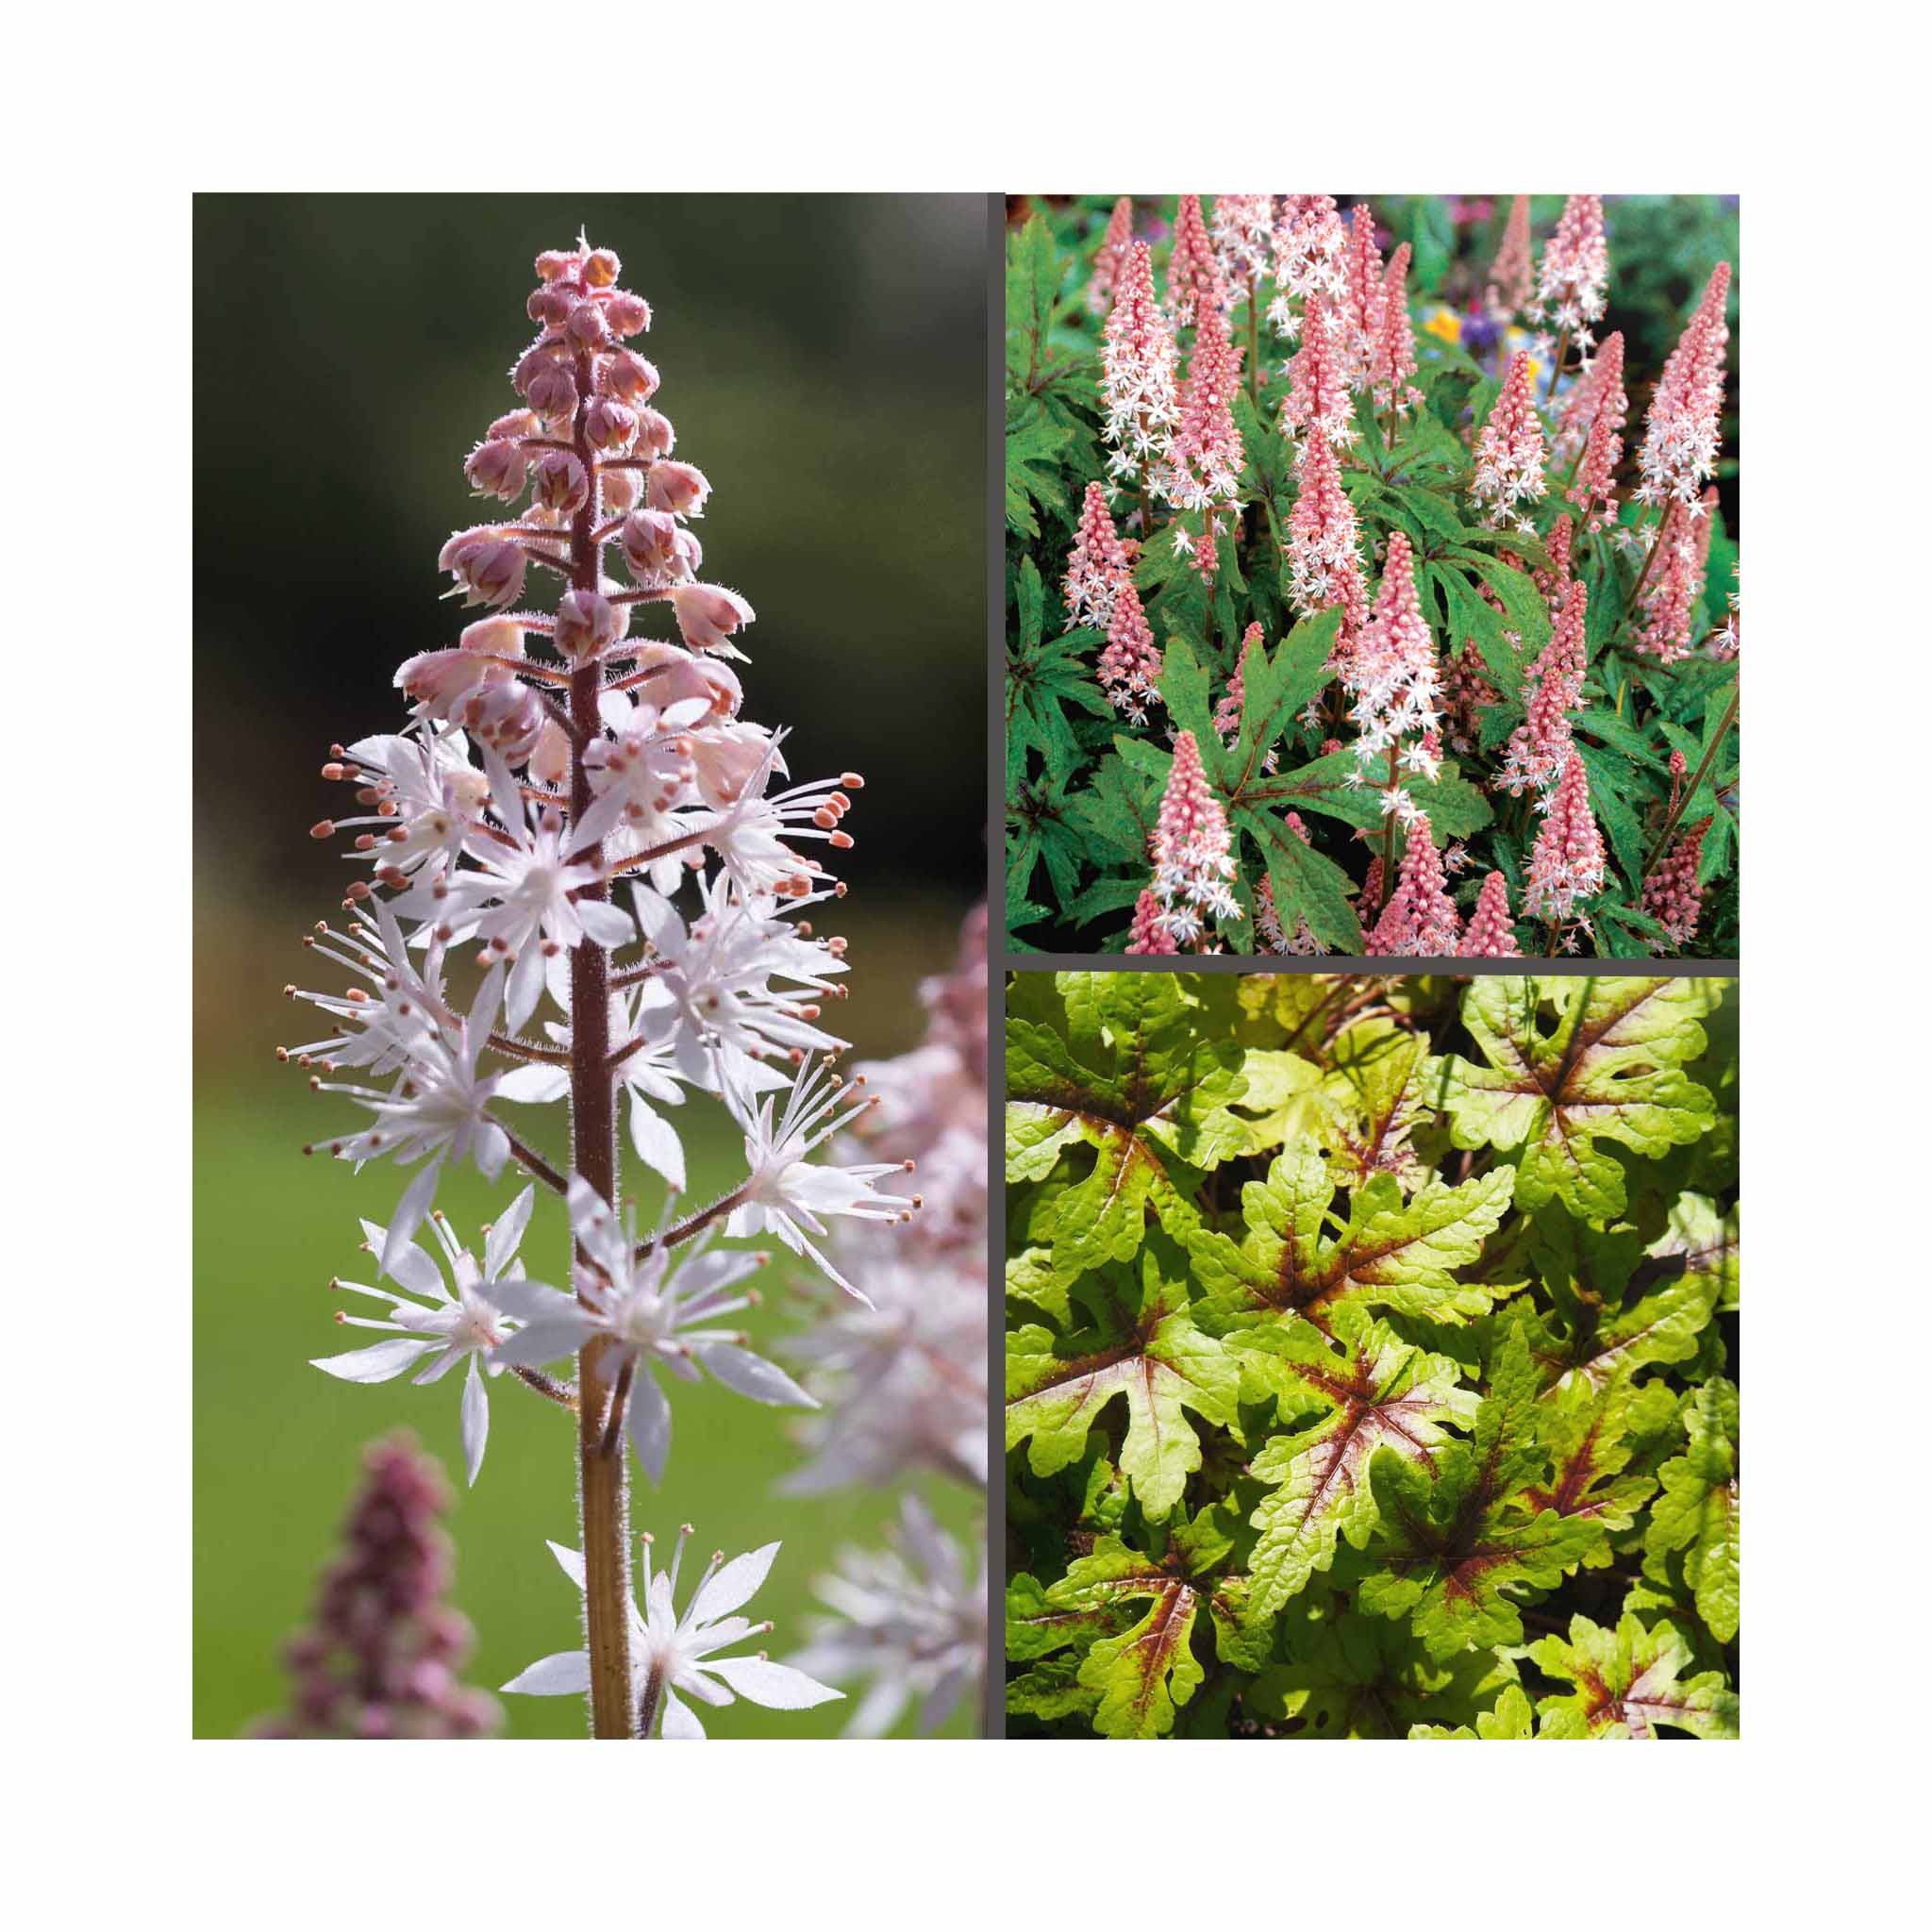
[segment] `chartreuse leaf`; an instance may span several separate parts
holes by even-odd
[[[1060,1008],[1039,1021],[1014,1018],[1008,1028],[1008,1178],[1042,1179],[1069,1145],[1085,1141],[1097,1156],[1091,1174],[1062,1197],[1052,1239],[1055,1276],[1062,1283],[1110,1259],[1128,1259],[1139,1247],[1149,1205],[1172,1232],[1186,1232],[1197,1219],[1175,1182],[1183,1168],[1208,1169],[1244,1149],[1250,1128],[1232,1108],[1246,1095],[1240,1046],[1201,1037],[1195,1008],[1174,975],[1135,973],[1058,974]]]
[[[1414,1724],[1407,1734],[1412,1739],[1497,1740],[1523,1740],[1533,1737],[1534,1709],[1520,1685],[1510,1685],[1501,1693],[1492,1711],[1479,1712],[1473,1726],[1459,1725],[1453,1728],[1438,1724]]]
[[[1478,1405],[1474,1391],[1462,1387],[1457,1364],[1411,1346],[1357,1307],[1343,1305],[1334,1314],[1337,1347],[1310,1323],[1296,1321],[1236,1337],[1241,1362],[1283,1392],[1283,1419],[1311,1407],[1317,1417],[1310,1426],[1271,1440],[1250,1464],[1251,1476],[1272,1489],[1250,1519],[1261,1534],[1250,1559],[1251,1595],[1257,1612],[1270,1613],[1305,1587],[1314,1572],[1330,1568],[1340,1534],[1360,1548],[1374,1524],[1374,1501],[1364,1474],[1371,1453],[1381,1447],[1432,1470],[1445,1424],[1469,1424]]]
[[[1675,1366],[1693,1358],[1715,1312],[1727,1277],[1735,1285],[1736,1248],[1700,1248],[1698,1260],[1670,1245],[1678,1236],[1668,1232],[1640,1262],[1636,1257],[1636,1238],[1628,1229],[1604,1233],[1562,1222],[1555,1228],[1539,1227],[1531,1251],[1541,1279],[1559,1311],[1555,1320],[1540,1317],[1531,1331],[1532,1351],[1546,1379],[1564,1386],[1582,1378],[1601,1390],[1614,1378],[1651,1365]]]
[[[1118,1459],[1146,1516],[1161,1518],[1177,1504],[1190,1474],[1202,1466],[1201,1444],[1184,1411],[1194,1410],[1208,1424],[1232,1424],[1241,1372],[1220,1341],[1197,1329],[1190,1312],[1184,1260],[1173,1244],[1152,1236],[1136,1262],[1080,1279],[1074,1296],[1090,1320],[1063,1336],[1034,1324],[1008,1334],[1007,1360],[1007,1448],[1030,1441],[1029,1465],[1036,1475],[1048,1475],[1076,1460],[1110,1404],[1120,1397],[1126,1403],[1125,1436]]]
[[[1530,1212],[1555,1200],[1572,1214],[1602,1223],[1622,1215],[1627,1201],[1624,1167],[1598,1143],[1609,1140],[1642,1155],[1657,1156],[1698,1139],[1716,1120],[1712,1096],[1683,1070],[1706,1050],[1700,1020],[1721,1000],[1720,982],[1699,978],[1543,978],[1484,977],[1472,980],[1462,1001],[1462,1020],[1483,1055],[1483,1065],[1452,1056],[1442,1063],[1441,1094],[1457,1147],[1491,1147],[1516,1157],[1515,1203]],[[1555,1016],[1546,1031],[1541,1015],[1546,1007]]]
[[[1360,1187],[1380,1174],[1392,1177],[1407,1193],[1424,1186],[1433,1173],[1411,1141],[1415,1129],[1434,1112],[1425,1074],[1431,1059],[1426,1037],[1380,1017],[1347,1028],[1336,1041],[1329,1068],[1321,1082],[1321,1134],[1338,1186]]]
[[[1648,1630],[1635,1615],[1624,1615],[1613,1633],[1578,1615],[1572,1618],[1568,1641],[1552,1634],[1530,1646],[1529,1657],[1545,1675],[1572,1683],[1573,1693],[1541,1699],[1538,1707],[1544,1738],[1654,1740],[1660,1725],[1707,1740],[1738,1736],[1738,1701],[1720,1673],[1707,1673],[1684,1681],[1681,1674],[1692,1660],[1690,1648],[1667,1622]]]
[[[1250,1326],[1285,1314],[1327,1324],[1335,1308],[1349,1302],[1456,1323],[1481,1314],[1490,1307],[1492,1291],[1481,1283],[1460,1282],[1451,1271],[1475,1261],[1507,1206],[1513,1179],[1501,1169],[1451,1188],[1432,1179],[1406,1202],[1395,1179],[1380,1174],[1352,1193],[1345,1223],[1330,1212],[1338,1180],[1314,1139],[1305,1136],[1288,1142],[1264,1179],[1246,1183],[1241,1198],[1245,1233],[1239,1244],[1224,1233],[1204,1228],[1188,1237],[1196,1280],[1216,1321],[1230,1327]]]
[[[1514,1592],[1553,1587],[1581,1563],[1606,1532],[1599,1523],[1534,1507],[1522,1492],[1543,1475],[1549,1457],[1537,1439],[1538,1378],[1524,1326],[1517,1323],[1491,1365],[1491,1387],[1476,1414],[1473,1443],[1452,1443],[1441,1453],[1432,1471],[1382,1446],[1370,1458],[1369,1478],[1379,1521],[1363,1561],[1358,1601],[1367,1612],[1407,1618],[1432,1656],[1444,1657],[1473,1646],[1517,1643],[1524,1635]]]
[[[1660,1565],[1664,1553],[1683,1549],[1683,1577],[1693,1592],[1698,1615],[1719,1641],[1730,1642],[1739,1625],[1739,1490],[1737,1444],[1739,1403],[1737,1385],[1719,1375],[1702,1384],[1685,1417],[1690,1443],[1687,1454],[1665,1463],[1660,1471],[1661,1491],[1654,1506],[1645,1540],[1646,1557]]]
[[[1584,1377],[1544,1398],[1539,1429],[1552,1464],[1547,1477],[1526,1487],[1522,1495],[1528,1507],[1552,1510],[1566,1521],[1595,1522],[1614,1535],[1628,1531],[1657,1485],[1651,1475],[1622,1475],[1633,1454],[1632,1436],[1653,1436],[1669,1426],[1674,1415],[1674,1398],[1667,1387],[1654,1383],[1637,1391],[1621,1375],[1600,1389]],[[1583,1561],[1592,1567],[1607,1564],[1615,1554],[1607,1541],[1588,1551]]]

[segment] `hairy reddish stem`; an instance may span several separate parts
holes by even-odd
[[[627,1739],[636,1736],[637,1713],[632,1700],[627,1546],[627,1457],[604,1454],[607,1413],[615,1413],[603,1364],[608,1341],[592,1336],[578,1355],[578,1436],[580,1523],[584,1561],[591,1729],[597,1739]],[[571,953],[572,1128],[575,1171],[614,1209],[618,1206],[614,1078],[609,1063],[609,965],[606,951],[586,937]],[[602,671],[595,659],[573,670],[570,684],[572,819],[579,824],[591,804],[590,774],[582,753],[602,734],[598,708]],[[593,534],[600,492],[593,491],[571,520],[570,572],[574,589],[594,592],[600,584],[602,547]],[[588,475],[595,473],[595,458],[583,421],[592,386],[591,358],[582,353],[575,358],[576,408],[572,444]],[[608,888],[601,879],[580,896],[608,899]],[[601,871],[602,844],[579,856]]]

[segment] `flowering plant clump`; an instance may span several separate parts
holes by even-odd
[[[1009,1734],[1112,1737],[1720,1739],[1738,1735],[1740,1451],[1736,983],[1705,978],[1175,974],[1148,970],[1014,976],[1008,999],[1007,1698]]]
[[[655,1485],[672,1456],[680,1388],[707,1377],[743,1401],[811,1411],[820,1400],[771,1357],[782,1331],[750,1334],[759,1279],[780,1247],[846,1307],[876,1313],[873,1289],[894,1269],[893,1240],[916,1217],[915,1154],[874,1129],[874,1158],[839,1158],[834,1143],[888,1107],[888,1093],[838,1069],[846,1043],[824,1022],[843,989],[845,941],[817,930],[818,911],[844,895],[824,861],[847,847],[856,772],[791,783],[786,735],[745,716],[737,642],[754,617],[742,593],[708,579],[696,530],[712,492],[657,404],[659,372],[634,345],[652,319],[611,252],[583,242],[539,256],[527,310],[537,334],[513,365],[514,406],[490,425],[464,465],[473,489],[501,510],[449,539],[440,561],[474,618],[452,643],[408,657],[395,675],[406,711],[395,729],[333,747],[323,772],[354,804],[313,827],[354,865],[340,925],[321,924],[306,942],[333,983],[291,995],[321,1014],[321,1034],[282,1055],[365,1117],[308,1149],[399,1175],[365,1238],[339,1320],[380,1338],[315,1363],[344,1381],[457,1377],[467,1475],[483,1474],[492,1385],[551,1403],[569,1417],[576,1472],[576,1536],[552,1547],[583,1591],[583,1646],[535,1664],[506,1690],[584,1694],[598,1738],[702,1737],[694,1707],[750,1701],[791,1710],[843,1694],[746,1643],[764,1632],[735,1614],[773,1564],[775,1541],[708,1573],[680,1610],[677,1557],[656,1574],[630,1534],[630,1462]],[[742,1177],[713,1200],[691,1206],[682,1119],[721,1108],[742,1147]],[[503,1212],[472,1237],[438,1210],[439,1182],[461,1163],[506,1186]],[[531,1227],[540,1186],[558,1195],[572,1236],[540,1256]]]
[[[1279,953],[1727,957],[1738,949],[1739,692],[1734,488],[1735,222],[1696,197],[1360,201],[1247,194],[1014,203],[1008,266],[1008,930],[1021,950]],[[1176,789],[1216,834],[1215,891],[1176,893],[1168,821]]]

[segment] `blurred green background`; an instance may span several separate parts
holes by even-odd
[[[298,936],[335,908],[348,868],[305,829],[338,801],[317,774],[329,743],[401,724],[392,668],[406,655],[452,641],[461,620],[434,564],[446,533],[487,513],[467,495],[462,458],[512,396],[505,373],[532,332],[523,311],[537,252],[588,235],[624,257],[625,283],[651,301],[660,405],[716,492],[702,523],[707,577],[742,591],[760,614],[747,640],[747,716],[794,726],[791,765],[801,779],[852,766],[869,779],[841,871],[852,892],[824,924],[850,937],[852,998],[836,1015],[861,1058],[906,1050],[923,1032],[916,980],[950,960],[960,915],[984,888],[984,202],[968,196],[197,197],[195,215],[195,1734],[231,1736],[283,1697],[277,1644],[304,1620],[372,1437],[407,1424],[453,1476],[458,1604],[478,1629],[469,1679],[493,1688],[539,1656],[580,1642],[579,1599],[542,1544],[575,1541],[572,1419],[505,1378],[491,1384],[491,1442],[477,1490],[461,1489],[457,1386],[338,1384],[306,1363],[345,1346],[329,1276],[369,1280],[355,1217],[387,1218],[408,1174],[302,1158],[297,1149],[354,1113],[274,1061],[274,1047],[324,1030],[279,996],[284,983],[321,984]],[[811,1578],[848,1540],[872,1540],[897,1507],[890,1494],[780,1499],[772,1486],[796,1461],[784,1417],[708,1387],[678,1391],[667,1483],[634,1489],[634,1529],[695,1524],[697,1552],[786,1542],[755,1613],[775,1619],[774,1656],[804,1641]],[[724,1118],[696,1100],[684,1110],[694,1195],[727,1185],[741,1151]],[[713,1736],[835,1734],[849,1706],[775,1714],[741,1703],[718,1714]],[[582,1736],[577,1700],[507,1698],[508,1736]],[[456,1174],[439,1198],[466,1239],[512,1195]],[[546,1197],[523,1248],[535,1275],[562,1267],[563,1213]],[[803,1313],[800,1299],[775,1291],[752,1320],[766,1348]],[[976,1535],[976,1512],[942,1485],[927,1494],[949,1525]]]

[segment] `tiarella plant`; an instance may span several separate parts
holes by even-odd
[[[822,1024],[822,1005],[841,993],[845,945],[801,916],[841,892],[819,857],[853,843],[841,825],[858,775],[788,785],[785,736],[744,718],[733,641],[754,615],[739,592],[703,580],[696,520],[710,494],[704,472],[674,456],[673,423],[654,406],[658,372],[628,343],[650,325],[646,303],[620,287],[617,257],[584,244],[540,256],[528,312],[538,331],[512,372],[519,404],[491,425],[465,465],[475,491],[519,508],[451,537],[441,561],[477,617],[452,645],[408,658],[395,678],[410,708],[404,728],[334,748],[324,775],[349,789],[356,808],[313,828],[367,871],[348,887],[341,927],[321,926],[308,943],[347,984],[299,994],[325,1016],[326,1031],[287,1054],[370,1118],[319,1147],[356,1165],[393,1162],[408,1173],[391,1208],[363,1226],[368,1258],[341,1321],[382,1338],[316,1364],[347,1381],[456,1377],[470,1481],[485,1463],[491,1382],[508,1383],[574,1417],[578,1547],[552,1546],[583,1594],[585,1642],[535,1664],[507,1690],[585,1694],[598,1738],[703,1736],[693,1705],[809,1706],[841,1694],[764,1653],[741,1609],[771,1567],[777,1544],[712,1566],[682,1601],[678,1553],[654,1572],[647,1535],[634,1596],[628,1511],[630,1457],[653,1483],[667,1467],[678,1387],[707,1375],[750,1402],[811,1408],[815,1398],[760,1351],[741,1324],[769,1253],[726,1244],[741,1237],[781,1244],[858,1309],[920,1201],[904,1189],[912,1155],[839,1162],[814,1157],[885,1099],[835,1069],[845,1042]],[[717,1198],[691,1208],[679,1119],[693,1094],[728,1110],[743,1144],[743,1177]],[[436,1209],[440,1177],[465,1161],[494,1181],[515,1167],[534,1177],[472,1239]],[[574,1245],[538,1261],[525,1240],[539,1183],[566,1199]],[[832,1257],[833,1233],[857,1224],[881,1239]],[[646,634],[660,610],[675,635]]]
[[[1017,944],[1089,950],[1503,957],[1566,952],[1723,956],[1735,952],[1738,730],[1736,552],[1718,504],[1732,286],[1729,262],[1682,250],[1695,300],[1666,315],[1638,258],[1624,310],[1601,197],[1570,195],[1537,257],[1526,196],[1504,213],[1416,199],[1398,219],[1399,244],[1364,202],[1344,212],[1324,195],[1181,197],[1171,203],[1078,204],[1031,212],[1011,239],[1008,275],[1008,924]]]
[[[1732,985],[1709,978],[1182,975],[1148,972],[1018,975],[1009,986],[1008,1035],[1008,1713],[1017,1734],[1622,1738],[1735,1736],[1740,1613],[1736,1017]]]

